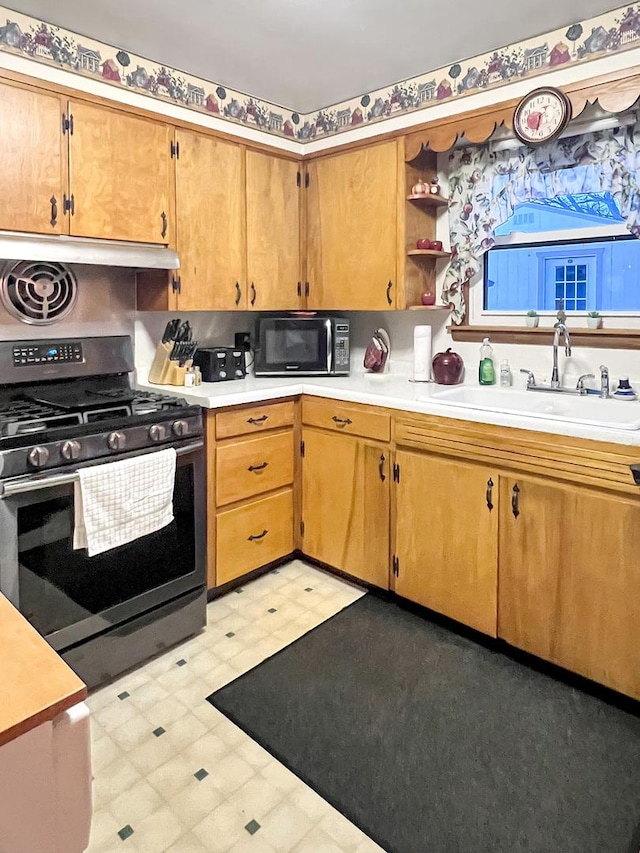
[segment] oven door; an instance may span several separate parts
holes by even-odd
[[[332,321],[327,318],[277,318],[270,317],[257,319],[257,343],[255,367],[255,374],[265,376],[300,375],[325,375],[333,373],[333,346]]]
[[[174,495],[174,521],[156,532],[90,558],[85,550],[73,550],[74,498],[74,472],[69,472],[6,482],[0,502],[0,590],[56,650],[61,651],[150,610],[188,591],[205,585],[205,492],[202,441],[175,448],[178,454]]]

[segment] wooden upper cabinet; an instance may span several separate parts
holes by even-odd
[[[637,531],[640,525],[640,498],[614,495],[570,484],[559,484],[531,477],[516,477],[503,479],[500,491],[501,511],[499,545],[499,636],[511,644],[640,700],[640,559],[637,546]]]
[[[173,171],[170,148],[173,131],[168,125],[89,103],[74,101],[69,104],[69,111],[73,118],[73,133],[69,135],[70,189],[73,201],[73,213],[70,217],[70,233],[75,236],[93,237],[155,243],[172,243],[175,224],[172,208],[172,179]]]
[[[181,264],[179,272],[181,284],[177,305],[180,310],[236,310],[247,308],[247,295],[245,265],[244,199],[243,183],[244,151],[240,146],[186,130],[178,130],[175,135],[179,146],[179,157],[176,163],[176,190],[177,246]]]
[[[396,497],[396,553],[399,560],[395,591],[400,595],[491,636],[496,636],[497,610],[498,480],[494,472],[480,465],[470,464],[422,453],[399,451],[396,455],[399,472]]]
[[[307,277],[309,284],[308,308],[316,309],[355,310],[383,310],[395,307],[397,280],[399,190],[398,185],[399,164],[398,143],[393,141],[313,161],[308,165],[309,185],[306,190],[307,210]]]
[[[301,175],[300,166],[296,162],[249,150],[246,155],[247,278],[249,307],[259,310],[285,310],[300,307],[302,291],[298,292],[301,276],[300,245],[300,223]]]
[[[58,95],[2,83],[0,87],[0,125],[2,129],[2,168],[0,174],[0,229],[52,234],[62,233],[67,225],[63,212],[63,198],[67,185],[66,137],[62,132],[63,99]]]

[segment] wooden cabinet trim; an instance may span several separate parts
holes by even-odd
[[[409,419],[395,418],[394,437],[398,445],[424,450],[494,465],[505,470],[538,473],[549,478],[634,494],[638,492],[628,465],[640,461],[640,448],[629,447],[560,435],[555,435],[479,423],[466,422],[426,415]]]
[[[0,69],[0,80],[12,83],[27,89],[37,89],[44,92],[57,94],[75,101],[83,101],[101,106],[166,124],[172,127],[190,130],[237,144],[244,144],[253,150],[262,151],[281,158],[298,162],[303,162],[304,154],[284,150],[277,146],[255,141],[249,141],[232,133],[210,128],[205,125],[174,117],[170,118],[163,113],[134,106],[108,98],[37,78],[7,69]]]

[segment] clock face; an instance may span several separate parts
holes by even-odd
[[[514,131],[518,138],[529,145],[537,145],[551,140],[563,131],[571,117],[571,104],[567,97],[559,90],[552,88],[539,88],[523,98],[517,107],[514,116]]]

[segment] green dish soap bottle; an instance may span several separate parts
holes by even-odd
[[[479,385],[494,385],[496,381],[495,365],[493,359],[493,350],[490,344],[489,338],[485,337],[482,344],[480,352],[479,375]]]

